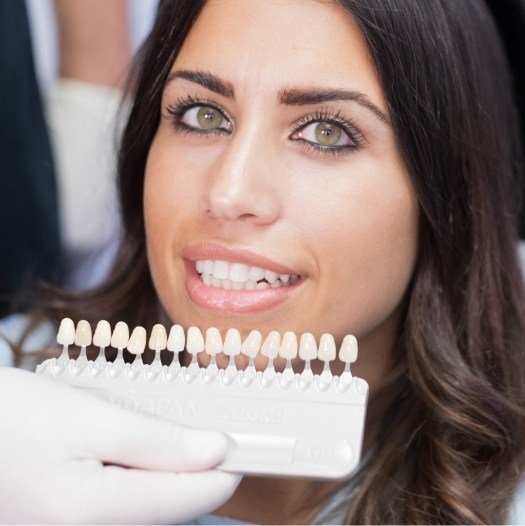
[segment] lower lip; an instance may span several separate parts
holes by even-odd
[[[186,289],[192,301],[201,307],[227,313],[251,313],[264,311],[275,307],[283,302],[287,299],[303,284],[304,278],[292,285],[288,285],[277,288],[270,288],[255,290],[227,290],[220,288],[205,285],[195,267],[195,261],[184,260],[186,271]]]

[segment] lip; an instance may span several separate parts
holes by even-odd
[[[292,285],[282,286],[278,288],[269,288],[257,290],[229,290],[205,285],[196,270],[194,260],[183,258],[186,271],[186,289],[189,296],[196,305],[211,310],[228,314],[256,313],[274,308],[290,298],[304,282],[304,277]]]

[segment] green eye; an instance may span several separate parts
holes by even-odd
[[[211,130],[219,128],[224,118],[221,112],[216,109],[212,107],[206,106],[201,106],[198,110],[196,117],[199,124],[202,128],[206,129]]]
[[[338,126],[332,123],[324,122],[318,122],[315,128],[315,136],[319,144],[323,146],[330,147],[337,145],[341,137],[342,129]]]

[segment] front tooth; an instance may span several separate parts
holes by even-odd
[[[213,265],[213,274],[215,278],[223,279],[228,278],[229,269],[229,265],[228,261],[216,260]]]
[[[196,355],[204,350],[204,340],[201,332],[198,327],[193,326],[188,329],[187,337],[186,348],[190,354]]]
[[[221,283],[221,279],[216,277],[213,274],[211,277],[211,285],[214,287],[220,287]]]
[[[261,348],[261,354],[271,359],[278,357],[281,340],[280,332],[274,330],[269,333],[264,342]]]
[[[290,279],[290,275],[286,274],[280,274],[279,277],[282,283],[288,283]]]
[[[232,281],[232,286],[233,290],[239,290],[243,289],[245,284],[244,282],[240,282]]]
[[[334,337],[330,334],[326,333],[321,336],[319,344],[318,355],[318,359],[325,361],[330,361],[335,359],[336,355],[336,347]]]
[[[257,330],[252,330],[242,345],[241,353],[251,358],[255,358],[259,351],[261,345],[262,337],[261,333]]]
[[[145,348],[146,342],[146,331],[144,327],[138,326],[134,328],[127,344],[127,348],[129,352],[135,355],[143,354]]]
[[[312,360],[317,358],[317,347],[316,343],[315,338],[312,333],[303,333],[300,338],[299,355],[301,359],[307,361]]]
[[[279,350],[279,356],[286,359],[292,359],[296,358],[297,354],[297,338],[295,333],[289,331],[284,334]]]
[[[203,263],[203,272],[208,274],[212,274],[213,272],[214,263],[213,260],[204,260]]]
[[[93,343],[95,346],[104,348],[109,346],[111,338],[111,328],[109,323],[105,320],[100,320],[97,325],[93,339]]]
[[[203,273],[202,276],[203,281],[206,286],[211,286],[212,282],[211,274],[205,273]]]
[[[129,329],[126,323],[122,321],[119,321],[114,328],[113,333],[111,339],[111,346],[118,349],[124,349],[129,341]]]
[[[222,349],[222,340],[221,335],[218,329],[213,327],[207,329],[206,333],[206,337],[205,348],[207,355],[214,356],[220,353]]]
[[[276,273],[272,271],[267,270],[265,273],[265,278],[269,283],[273,283],[275,281],[279,278],[279,275]]]
[[[81,320],[77,325],[75,336],[75,340],[74,344],[80,347],[85,347],[91,345],[92,339],[92,332],[90,324],[85,320]]]
[[[233,287],[233,281],[232,281],[229,279],[222,279],[221,282],[221,287],[225,289],[226,290],[231,290]]]
[[[248,279],[256,282],[264,278],[265,276],[266,271],[265,270],[258,267],[251,266],[249,269]]]
[[[356,340],[355,336],[349,334],[344,337],[339,353],[339,358],[342,362],[349,363],[353,363],[357,360],[358,350],[357,340]]]
[[[57,335],[57,343],[60,345],[72,345],[75,341],[75,327],[73,321],[69,318],[65,318],[61,321]]]
[[[228,356],[235,356],[241,353],[241,338],[238,329],[231,328],[227,331],[223,347],[223,353]]]
[[[181,325],[173,325],[170,330],[170,331],[167,343],[167,349],[172,352],[177,353],[181,352],[184,348],[185,342],[185,336],[184,331]]]
[[[164,326],[160,324],[156,324],[152,329],[151,335],[149,341],[149,347],[151,350],[158,351],[164,350],[166,348],[167,338],[166,331]]]
[[[243,282],[249,279],[249,272],[250,268],[249,265],[238,263],[231,263],[228,278],[233,281],[238,281]]]

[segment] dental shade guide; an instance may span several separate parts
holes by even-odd
[[[340,376],[332,374],[330,363],[336,359],[336,346],[332,334],[322,334],[318,349],[312,333],[302,333],[298,346],[296,333],[271,331],[264,340],[259,331],[253,329],[243,343],[238,330],[229,328],[223,341],[217,328],[209,328],[204,339],[199,327],[189,327],[186,337],[180,324],[172,326],[167,337],[165,327],[157,323],[152,329],[148,345],[155,353],[154,362],[147,364],[141,359],[148,339],[144,327],[135,327],[130,337],[128,326],[123,322],[117,322],[113,331],[106,321],[99,321],[92,340],[90,323],[82,319],[75,328],[72,320],[65,318],[60,325],[56,341],[64,347],[59,358],[48,359],[38,366],[36,372],[44,377],[86,390],[96,396],[138,413],[146,413],[192,427],[223,432],[229,439],[229,449],[218,469],[246,474],[335,479],[347,477],[357,468],[360,459],[368,394],[368,383],[352,375],[349,367],[357,360],[357,339],[349,334],[342,341],[338,357],[345,369]],[[249,357],[249,365],[244,371],[236,367],[234,359],[239,353]],[[260,354],[268,358],[268,363],[264,371],[256,371],[254,360]],[[106,360],[104,350],[109,344],[119,351],[114,362]],[[86,349],[91,343],[100,349],[95,361],[87,360]],[[189,366],[180,366],[179,355],[185,349],[193,356]],[[310,362],[316,359],[325,361],[321,375],[313,373]],[[82,347],[78,360],[69,359],[69,347],[73,344]],[[231,360],[225,369],[219,369],[216,358],[221,352]],[[283,372],[275,371],[274,360],[279,357],[287,361]],[[198,355],[203,352],[209,356],[209,364],[204,367],[199,366]],[[124,363],[123,348],[135,356],[131,363]],[[161,352],[172,358],[168,366],[161,363]],[[297,357],[304,362],[303,371],[295,372]]]

